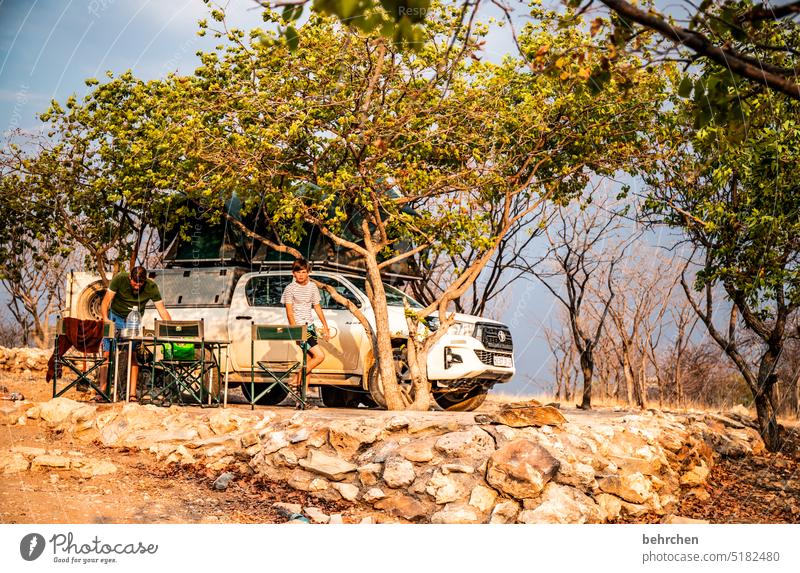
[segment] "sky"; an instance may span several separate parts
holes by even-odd
[[[35,115],[45,110],[52,98],[62,102],[73,93],[80,99],[88,91],[83,80],[95,77],[102,80],[107,69],[117,75],[129,69],[138,77],[146,80],[165,76],[168,72],[191,73],[198,63],[197,50],[210,50],[216,42],[210,34],[203,38],[197,35],[197,20],[208,17],[208,7],[200,0],[0,0],[0,134],[16,130],[34,131],[42,127]],[[543,328],[557,315],[558,307],[550,293],[534,279],[520,281],[506,293],[492,315],[510,325],[514,339],[518,374],[512,382],[496,389],[507,393],[524,395],[543,392],[552,386],[549,356]],[[246,30],[263,24],[254,0],[231,0],[224,5],[230,25]],[[508,30],[494,29],[487,38],[484,57],[497,62],[504,54],[515,53],[516,49]],[[524,13],[515,17],[518,26],[523,24]],[[487,11],[483,17],[498,16],[497,12]]]

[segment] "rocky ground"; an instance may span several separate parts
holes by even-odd
[[[48,401],[50,393],[39,372],[0,373],[4,394],[23,393],[26,402],[0,402],[0,523],[187,523],[316,521],[321,522],[525,522],[657,522],[689,517],[719,523],[788,523],[800,520],[800,456],[796,428],[781,453],[768,454],[742,412],[725,415],[562,410],[536,407],[509,408],[493,403],[478,413],[395,413],[319,409],[299,414],[285,408],[260,408],[253,412],[241,406],[212,410],[88,404],[66,400]]]

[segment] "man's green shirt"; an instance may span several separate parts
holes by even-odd
[[[125,318],[134,306],[138,306],[139,313],[143,313],[147,302],[151,300],[155,302],[163,300],[158,287],[154,280],[148,278],[138,293],[134,293],[130,283],[129,272],[120,272],[113,277],[108,289],[116,293],[111,304],[111,310],[118,315]]]

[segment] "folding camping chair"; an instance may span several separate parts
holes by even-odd
[[[153,402],[161,401],[165,405],[190,403],[201,405],[219,405],[219,394],[213,390],[213,380],[217,365],[212,352],[211,357],[207,357],[203,320],[195,321],[163,321],[155,320],[150,385],[147,396]]]
[[[308,330],[306,325],[297,326],[281,325],[261,325],[253,323],[251,327],[251,375],[249,399],[252,410],[259,400],[277,386],[281,387],[297,400],[301,409],[306,409],[306,368],[308,348],[306,342],[308,338]],[[255,347],[258,341],[274,341],[301,342],[301,359],[292,361],[256,360]],[[302,378],[299,393],[287,382],[299,370]],[[268,379],[268,383],[260,383],[260,392],[256,395],[255,380],[256,369]],[[267,348],[268,352],[274,348]]]
[[[61,396],[73,387],[84,385],[94,389],[100,397],[109,403],[112,399],[108,389],[108,374],[113,368],[113,352],[106,358],[103,353],[102,343],[94,351],[86,352],[74,346],[66,351],[63,355],[59,356],[59,348],[65,339],[69,340],[66,347],[81,343],[68,338],[66,323],[64,319],[59,318],[56,323],[54,349],[53,398]],[[58,386],[62,371],[62,367],[66,367],[74,373],[77,377],[59,390]],[[114,338],[114,324],[110,322],[104,322],[102,332],[102,338]],[[106,384],[102,384],[99,378],[103,373],[106,377]],[[80,321],[80,325],[87,323],[96,323],[96,321]],[[106,391],[100,388],[106,386]]]

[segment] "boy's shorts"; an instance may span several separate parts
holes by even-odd
[[[303,349],[305,344],[305,350],[307,351],[314,347],[318,344],[317,335],[314,324],[307,325],[308,337],[305,341],[296,341],[296,344]]]

